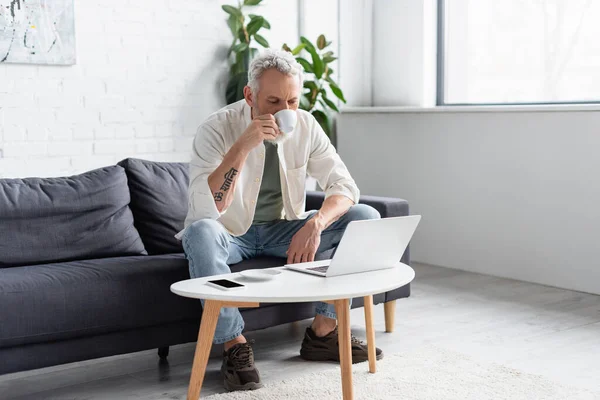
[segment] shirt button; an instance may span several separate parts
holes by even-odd
[[[265,157],[264,156],[264,153],[260,153],[259,156],[261,158]]]
[[[255,180],[255,182],[259,182],[260,180],[261,179],[257,177]]]
[[[254,204],[257,202],[254,200],[252,200],[251,203]]]

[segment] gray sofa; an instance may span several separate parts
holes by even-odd
[[[106,356],[157,348],[161,357],[167,357],[168,346],[196,341],[202,309],[199,301],[176,296],[168,289],[173,282],[190,278],[180,243],[172,236],[181,229],[187,209],[188,166],[183,163],[162,163],[128,158],[118,164],[71,177],[55,178],[0,179],[0,374],[9,373]],[[243,311],[247,330],[255,330],[312,317],[315,305],[305,304],[270,304]],[[408,202],[398,199],[363,196],[361,202],[373,206],[385,217],[408,215]],[[259,258],[232,265],[233,271],[282,265],[282,259]],[[410,295],[410,285],[374,297],[376,303],[391,302]],[[318,209],[324,198],[323,193],[311,192],[307,194],[307,209]],[[362,300],[357,298],[352,307],[362,307]],[[409,263],[408,249],[402,262]],[[326,258],[330,254],[320,254],[318,258]]]

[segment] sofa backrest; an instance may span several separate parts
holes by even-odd
[[[174,237],[183,227],[188,208],[188,186],[189,180],[188,163],[157,162],[132,158],[128,158],[118,163],[125,169],[127,174],[131,200],[130,206],[134,216],[135,224],[149,255],[159,254],[178,253],[183,253],[181,242]]]
[[[0,268],[16,266],[75,260],[146,254],[142,241],[134,225],[133,216],[129,206],[130,198],[125,171],[119,166],[110,166],[70,177],[48,178],[0,179]]]

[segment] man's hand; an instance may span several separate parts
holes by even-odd
[[[265,114],[255,118],[244,132],[239,138],[236,143],[239,146],[247,153],[259,145],[265,140],[274,140],[279,136],[280,132],[279,128],[273,115],[269,114]]]
[[[288,258],[286,263],[290,264],[313,261],[321,241],[321,230],[313,220],[309,220],[293,237],[287,252]]]

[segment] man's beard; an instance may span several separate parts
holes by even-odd
[[[265,142],[268,142],[274,144],[282,144],[289,139],[291,135],[289,134],[284,133],[281,131],[279,131],[279,135],[274,139],[265,139]],[[263,115],[256,106],[255,108],[254,106],[253,112],[254,116],[256,116]]]
[[[288,140],[290,138],[290,134],[286,134],[280,131],[279,135],[274,139],[266,139],[265,141],[270,143],[277,144],[281,144]]]

